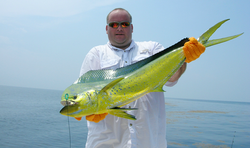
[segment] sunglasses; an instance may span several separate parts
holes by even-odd
[[[120,24],[122,28],[126,28],[126,27],[130,26],[130,22],[112,22],[108,24],[110,27],[114,28],[118,28],[119,26]]]

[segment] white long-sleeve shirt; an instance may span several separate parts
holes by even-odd
[[[138,110],[128,111],[126,112],[135,116],[137,120],[130,120],[118,117],[108,114],[105,119],[97,123],[87,121],[88,131],[87,141],[86,144],[86,148],[167,148],[166,135],[166,118],[165,107],[164,94],[161,92],[152,92],[129,104],[123,107],[128,108],[138,108]],[[164,49],[162,45],[156,42],[148,41],[150,42],[134,42],[133,39],[131,45],[127,49],[123,50],[115,47],[110,44],[110,42],[104,45],[97,46],[91,49],[84,59],[80,72],[80,76],[90,70],[107,69],[115,69],[126,66],[139,61],[148,57]],[[169,86],[173,86],[178,82],[168,82],[164,85]]]

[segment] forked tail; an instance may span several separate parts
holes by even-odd
[[[230,19],[225,19],[227,20],[224,20],[218,23],[209,29],[198,38],[197,40],[201,43],[206,47],[207,47],[221,43],[231,40],[238,37],[239,36],[243,34],[243,33],[236,35],[223,38],[211,40],[208,40],[215,31],[224,23]]]

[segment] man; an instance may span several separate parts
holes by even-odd
[[[126,108],[138,108],[138,110],[132,111],[128,111],[128,114],[131,114],[135,116],[137,120],[130,120],[106,114],[87,116],[88,135],[87,139],[86,148],[160,148],[167,148],[166,137],[166,120],[164,96],[163,92],[154,92],[148,94],[133,102],[123,107]],[[97,46],[91,49],[84,59],[81,69],[80,76],[90,70],[105,69],[115,69],[126,66],[146,58],[164,49],[162,45],[156,42],[136,42],[132,40],[133,27],[131,14],[123,8],[118,8],[113,10],[108,14],[107,19],[106,32],[108,35],[109,42],[105,45]],[[173,75],[165,85],[168,86],[173,86],[184,72],[186,68],[186,63],[184,63],[182,67]],[[192,54],[192,51],[189,51],[188,54]],[[194,58],[195,59],[199,57],[199,56]]]

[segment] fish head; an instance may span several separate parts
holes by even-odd
[[[80,117],[88,115],[92,113],[96,107],[97,103],[96,102],[97,94],[96,96],[96,91],[88,87],[84,87],[79,84],[72,84],[71,86],[66,89],[63,93],[61,97],[61,104],[64,105],[60,112],[62,115],[74,117]]]

